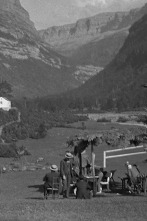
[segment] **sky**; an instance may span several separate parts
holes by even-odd
[[[21,4],[28,12],[30,16],[30,19],[34,22],[36,29],[40,30],[41,29],[45,29],[52,26],[57,26],[66,24],[75,23],[78,19],[87,17],[92,16],[99,13],[109,11],[118,11],[129,10],[133,8],[140,7],[142,7],[146,2],[147,4],[147,0],[20,0]]]

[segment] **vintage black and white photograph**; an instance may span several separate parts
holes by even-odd
[[[0,0],[0,221],[147,221],[147,216],[147,0]]]

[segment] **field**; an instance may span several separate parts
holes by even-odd
[[[73,221],[83,221],[90,220],[95,221],[102,220],[121,220],[136,221],[140,220],[142,221],[147,220],[147,195],[136,196],[119,194],[117,192],[105,193],[89,200],[77,200],[72,197],[69,199],[62,199],[62,197],[54,199],[43,200],[42,178],[48,170],[37,169],[39,170],[36,170],[1,173],[0,180],[0,221],[27,221],[25,220],[34,221],[64,221],[68,220]],[[72,135],[83,133],[83,131],[77,128],[80,124],[75,123],[73,128],[54,128],[48,131],[48,135],[44,139],[19,141],[17,145],[25,145],[31,154],[31,155],[17,160],[17,162],[23,165],[28,164],[35,163],[39,157],[43,157],[45,159],[40,164],[45,165],[56,164],[59,166],[60,161],[64,156],[67,149],[66,142],[68,138]],[[139,166],[142,172],[146,173],[147,167],[147,154],[135,156],[116,158],[107,161],[107,170],[117,169],[114,178],[116,182],[120,182],[119,176],[124,176],[125,170],[124,163],[128,160],[132,163],[137,163]],[[86,124],[86,131],[93,132],[109,129],[113,127],[117,127],[116,124],[105,124],[89,121]],[[110,148],[105,144],[95,147],[96,159],[96,165],[103,166],[103,150],[106,150]],[[6,167],[14,161],[14,159],[6,159],[0,158],[0,165]],[[87,148],[88,152],[91,148]],[[118,127],[124,127],[123,125]]]

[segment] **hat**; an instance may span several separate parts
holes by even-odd
[[[79,179],[82,180],[84,179],[84,176],[83,175],[79,175]]]
[[[125,165],[129,165],[130,164],[128,160],[125,164]]]
[[[66,158],[73,158],[73,155],[69,152],[68,151],[65,155]]]
[[[54,171],[58,171],[58,167],[55,165],[51,165],[50,168],[50,170]]]

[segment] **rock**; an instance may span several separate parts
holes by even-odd
[[[2,13],[4,11],[15,15],[16,18],[18,15],[19,19],[24,20],[24,22],[31,26],[33,30],[34,29],[35,31],[35,28],[33,22],[30,21],[29,14],[21,5],[19,0],[0,0],[0,10],[1,8],[0,13]]]

